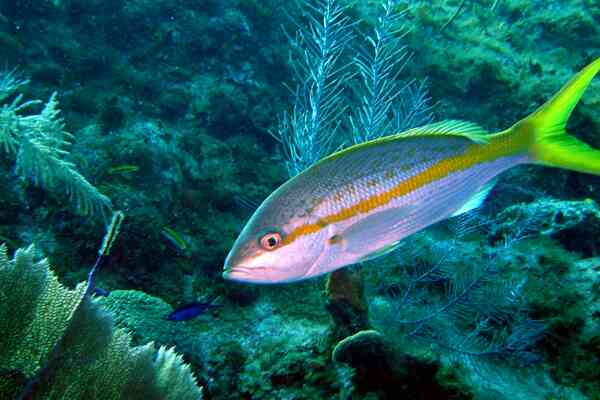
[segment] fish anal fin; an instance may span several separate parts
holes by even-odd
[[[486,183],[483,187],[467,200],[467,202],[463,204],[464,205],[450,216],[453,217],[463,214],[480,207],[483,203],[489,194],[496,183],[496,178]]]

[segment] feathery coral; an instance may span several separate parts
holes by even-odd
[[[21,115],[21,111],[28,110],[34,105],[40,104],[40,101],[23,101],[22,95],[17,95],[10,104],[4,102],[17,92],[20,87],[29,82],[20,78],[14,71],[0,73],[0,104],[5,103],[0,107],[0,149],[7,153],[16,154],[16,171],[32,180],[35,184],[56,192],[64,190],[79,212],[85,215],[92,214],[104,214],[111,209],[111,203],[108,197],[102,194],[79,173],[72,162],[67,160],[68,151],[73,135],[64,130],[65,124],[59,113],[57,94],[52,95],[39,114]]]
[[[340,129],[340,120],[349,107],[344,105],[343,96],[346,85],[353,75],[340,59],[354,36],[350,18],[344,15],[345,7],[340,6],[335,0],[302,1],[308,23],[306,27],[299,28],[294,38],[290,38],[290,43],[295,50],[297,59],[291,64],[300,83],[296,89],[294,95],[295,100],[292,111],[283,115],[279,123],[278,131],[272,134],[281,143],[286,159],[286,167],[290,176],[294,176],[331,152],[340,144],[337,137]]]
[[[410,60],[411,54],[403,44],[403,40],[408,30],[402,22],[405,13],[396,11],[395,2],[388,0],[382,3],[382,13],[379,17],[371,35],[366,36],[366,46],[359,47],[354,62],[360,79],[353,85],[360,106],[352,109],[353,116],[350,121],[352,128],[352,139],[355,144],[361,143],[431,122],[429,99],[424,83],[404,82],[400,79],[404,67]]]

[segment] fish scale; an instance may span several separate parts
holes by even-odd
[[[371,157],[380,161],[379,169],[375,169],[365,159],[364,155],[357,159],[347,158],[332,160],[338,164],[327,168],[318,169],[314,174],[330,187],[329,192],[324,196],[323,207],[318,214],[320,218],[334,214],[359,202],[386,191],[419,172],[423,171],[436,162],[451,155],[450,150],[444,152],[436,151],[429,151],[427,147],[439,149],[438,143],[423,143],[422,138],[407,138],[407,140],[399,143],[391,143],[387,145],[391,148],[381,154],[376,151],[372,151]],[[404,155],[415,149],[419,148],[428,155],[427,161],[423,162],[424,156],[410,158]],[[345,189],[349,185],[356,187],[358,196],[350,196]],[[341,170],[346,177],[358,176],[358,178],[345,180],[339,178]],[[374,186],[369,185],[369,181],[374,179],[379,183]],[[394,178],[387,177],[391,170],[394,174]],[[449,149],[459,147],[448,143]]]
[[[345,186],[333,186],[332,193],[345,193],[342,201],[335,201],[330,194],[326,202],[326,215],[321,215],[321,219],[339,222],[353,214],[352,209],[356,207],[358,213],[367,215],[371,212],[389,204],[398,206],[398,200],[403,198],[423,185],[411,182],[410,179],[420,175],[424,177],[423,181],[433,183],[437,181],[429,173],[432,166],[437,165],[442,161],[463,154],[470,145],[468,139],[461,139],[445,137],[440,138],[431,138],[426,141],[421,138],[408,138],[409,141],[418,140],[422,152],[429,153],[428,146],[438,147],[440,142],[450,142],[448,147],[457,149],[455,153],[441,152],[432,157],[428,163],[422,163],[404,164],[394,168],[393,159],[385,164],[389,166],[387,170],[375,171],[373,175],[364,174],[362,179],[349,184],[358,189],[354,191],[359,195],[355,196],[344,190]],[[335,182],[338,170],[347,170],[343,164],[355,164],[355,160],[350,156],[333,160],[330,162],[341,164],[327,170],[323,169],[318,170],[322,178],[330,182]],[[387,153],[396,158],[405,152],[404,147],[412,148],[414,144],[399,140],[400,141],[387,144],[395,150]],[[367,181],[374,177],[379,179],[384,183],[375,187],[369,187]],[[385,174],[391,167],[396,173],[396,179],[385,179]],[[462,141],[460,148],[451,142]],[[411,168],[407,172],[402,169],[405,164]],[[451,169],[443,169],[442,174],[450,173]],[[514,165],[507,163],[506,169]],[[369,164],[364,167],[368,172]],[[373,158],[377,156],[374,150]],[[462,204],[456,204],[457,208]]]

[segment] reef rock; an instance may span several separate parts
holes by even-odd
[[[461,389],[464,385],[455,383],[456,378],[443,368],[439,361],[434,361],[400,352],[386,341],[382,334],[374,330],[364,330],[342,340],[335,347],[332,353],[332,359],[337,362],[344,363],[353,368],[355,372],[353,383],[356,391],[361,394],[374,393],[380,399],[392,399],[399,398],[422,399],[444,398],[463,399],[471,398],[471,394]]]
[[[577,251],[589,255],[594,254],[598,244],[598,232],[600,228],[600,210],[596,202],[590,199],[579,201],[567,201],[552,199],[541,199],[531,203],[514,205],[507,208],[498,214],[490,233],[490,240],[494,242],[506,238],[521,238],[536,235],[545,235],[557,240],[570,251]]]
[[[326,289],[327,300],[326,304],[326,308],[332,317],[334,322],[334,327],[332,336],[338,340],[357,332],[368,328],[368,308],[365,299],[363,280],[359,270],[342,269],[329,274],[327,278]]]

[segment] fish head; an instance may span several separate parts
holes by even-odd
[[[316,275],[315,269],[320,267],[320,260],[326,251],[325,240],[325,232],[321,229],[311,229],[312,225],[306,221],[311,217],[305,212],[298,211],[298,207],[292,206],[295,200],[287,201],[275,192],[257,209],[244,228],[235,242],[225,261],[223,275],[225,279],[236,281],[262,284],[292,282]]]

